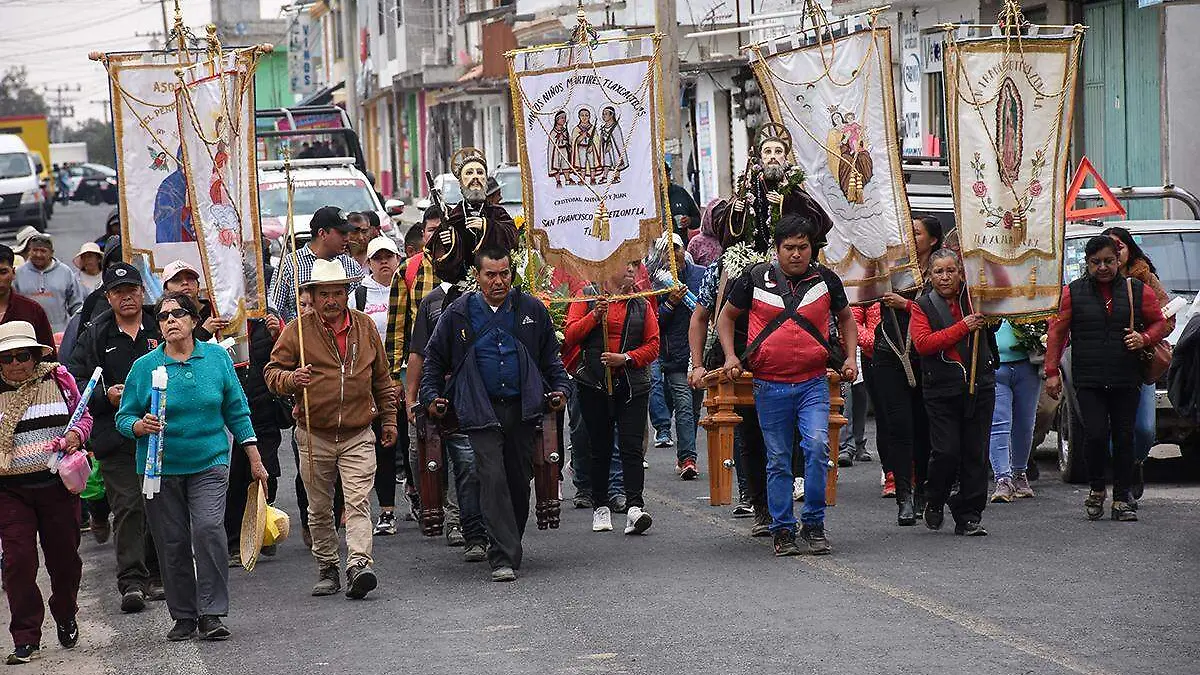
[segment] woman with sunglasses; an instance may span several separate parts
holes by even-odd
[[[10,631],[16,648],[7,658],[7,665],[27,664],[39,652],[45,607],[37,582],[38,560],[37,544],[40,535],[52,592],[48,605],[56,624],[58,640],[65,649],[75,647],[79,637],[77,597],[81,578],[81,560],[77,550],[79,545],[80,502],[46,466],[52,452],[78,453],[91,432],[92,420],[86,409],[80,421],[68,427],[72,413],[81,400],[75,381],[59,363],[40,361],[52,348],[37,341],[32,324],[19,320],[0,325],[0,515],[0,543],[3,549],[3,583],[11,613]]]
[[[246,398],[227,351],[217,345],[196,340],[192,335],[199,319],[196,305],[183,293],[168,293],[156,304],[155,315],[165,342],[133,363],[115,422],[121,434],[137,440],[136,467],[143,472],[149,436],[163,431],[161,491],[146,503],[146,511],[162,569],[167,604],[175,624],[166,637],[173,641],[187,640],[196,635],[205,640],[224,640],[231,635],[220,619],[228,613],[228,563],[224,515],[229,470],[230,452],[226,434],[227,427],[248,457],[253,478],[266,489],[267,473],[258,452]],[[168,377],[165,420],[150,412],[152,371],[164,366]]]

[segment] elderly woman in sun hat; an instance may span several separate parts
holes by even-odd
[[[228,352],[216,344],[196,340],[192,334],[199,320],[197,307],[186,294],[169,292],[158,301],[154,313],[165,342],[133,363],[126,381],[115,425],[123,436],[137,439],[137,471],[143,473],[150,436],[164,431],[160,492],[146,502],[146,512],[162,569],[167,604],[175,624],[166,637],[173,641],[187,640],[197,634],[204,640],[223,640],[231,634],[219,619],[228,613],[228,563],[224,515],[229,476],[230,451],[226,428],[248,456],[252,477],[265,485],[268,475],[259,455],[247,401]],[[152,372],[161,366],[167,372],[166,419],[160,419],[150,411]]]
[[[76,277],[82,289],[89,294],[99,287],[102,281],[102,261],[103,255],[99,246],[93,242],[85,242],[73,259],[73,263],[77,270]]]
[[[80,539],[80,502],[46,466],[53,452],[78,453],[91,432],[92,418],[86,410],[78,421],[67,427],[81,398],[74,379],[61,364],[41,360],[52,348],[37,341],[32,324],[20,320],[0,325],[0,542],[4,551],[3,581],[12,619],[9,627],[16,647],[6,660],[11,666],[29,662],[40,649],[44,607],[37,581],[38,560],[37,543],[40,536],[52,590],[48,605],[57,626],[58,640],[64,648],[74,647],[78,640],[77,598],[81,577],[81,561],[77,551]]]

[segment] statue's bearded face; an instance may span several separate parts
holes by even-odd
[[[765,141],[760,147],[759,157],[763,168],[764,179],[775,182],[782,180],[788,167],[787,153],[784,144],[778,141]]]
[[[473,203],[482,202],[486,197],[486,187],[487,177],[485,168],[477,162],[469,162],[461,171],[460,180],[464,196],[467,200]]]

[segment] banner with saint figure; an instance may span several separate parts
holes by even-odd
[[[176,106],[192,221],[197,239],[197,247],[205,278],[209,281],[209,295],[219,314],[236,326],[245,315],[258,316],[265,310],[255,157],[253,64],[254,54],[248,50],[222,53],[219,58],[201,62],[183,72],[182,84],[176,91]]]
[[[606,280],[646,254],[669,221],[658,109],[658,38],[647,37],[511,51],[508,55],[514,117],[518,135],[518,154],[523,176],[523,200],[529,241],[549,265],[580,279]]]
[[[950,27],[945,37],[944,57],[949,157],[956,216],[966,281],[977,311],[986,315],[1025,319],[1042,318],[1057,311],[1062,280],[1065,192],[1069,143],[1083,27],[1079,26],[1024,26],[994,33],[991,27]]]
[[[821,259],[842,277],[851,302],[875,300],[888,291],[907,290],[921,283],[909,210],[901,169],[892,79],[890,29],[877,25],[876,13],[826,23],[751,47],[751,62],[773,122],[785,125],[791,134],[794,162],[805,172],[804,189],[820,204],[833,222]]]

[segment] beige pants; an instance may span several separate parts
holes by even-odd
[[[309,500],[308,510],[309,526],[313,542],[312,553],[320,566],[340,564],[338,535],[333,518],[333,502],[335,479],[340,476],[345,499],[346,541],[348,551],[347,566],[372,563],[373,531],[370,512],[369,494],[373,487],[376,469],[375,438],[372,428],[367,427],[356,433],[343,432],[347,436],[337,443],[314,434],[308,434],[299,426],[295,431],[300,457],[300,472]],[[311,441],[312,461],[309,461],[309,445]]]

